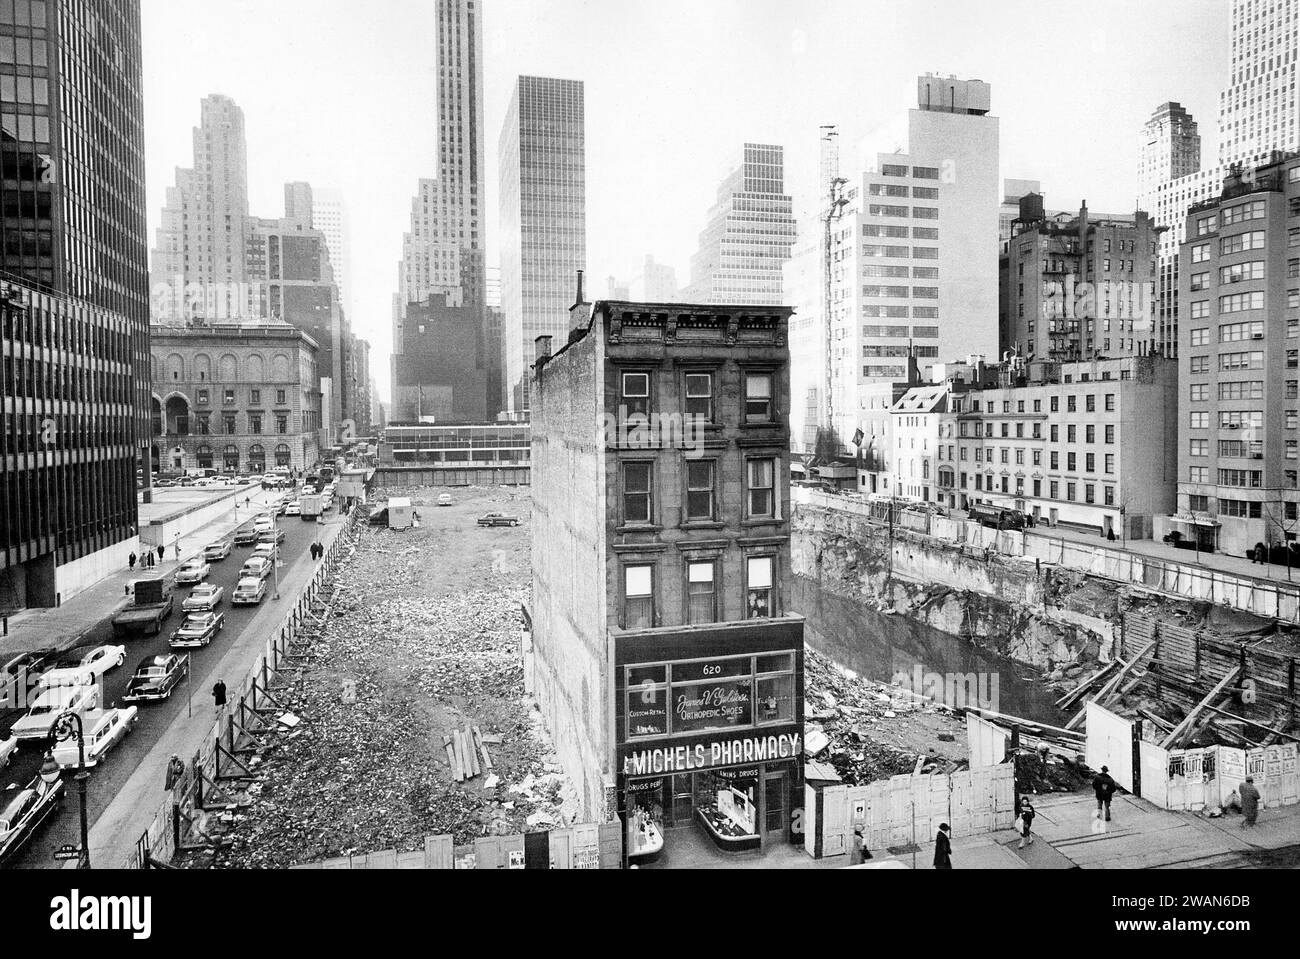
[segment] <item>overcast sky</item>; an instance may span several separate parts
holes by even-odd
[[[550,0],[483,0],[489,263],[497,263],[497,144],[514,78],[522,73],[586,81],[588,268],[599,296],[609,274],[629,279],[646,252],[675,266],[683,285],[702,223],[728,161],[746,140],[785,145],[788,186],[798,208],[809,202],[816,183],[819,125],[839,123],[845,174],[859,171],[861,146],[904,138],[917,75],[930,71],[990,82],[994,115],[1001,118],[1003,176],[1042,180],[1048,206],[1122,212],[1135,206],[1137,132],[1158,102],[1178,100],[1198,119],[1206,161],[1216,158],[1218,93],[1228,80],[1228,0]],[[343,191],[352,221],[353,327],[375,345],[374,374],[388,397],[391,301],[411,199],[419,177],[436,175],[434,3],[422,0],[143,0],[150,245],[175,168],[189,166],[201,97],[218,92],[234,97],[247,114],[251,213],[281,216],[285,181],[302,180]]]

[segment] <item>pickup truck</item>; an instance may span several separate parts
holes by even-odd
[[[136,581],[133,602],[113,617],[112,624],[115,637],[126,637],[138,635],[157,635],[161,633],[164,621],[172,614],[174,603],[173,595],[163,579]]]

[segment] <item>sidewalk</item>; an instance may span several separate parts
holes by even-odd
[[[1286,586],[1288,582],[1286,566],[1256,564],[1243,557],[1236,557],[1221,553],[1197,553],[1191,550],[1180,549],[1156,540],[1147,539],[1109,542],[1105,537],[1059,526],[1047,533],[1042,526],[1026,531],[1025,535],[1051,541],[1062,541],[1134,554],[1194,568],[1198,567]],[[1292,567],[1292,582],[1300,589],[1300,567]]]
[[[199,752],[213,731],[214,723],[212,712],[204,707],[191,717],[181,713],[160,737],[110,803],[91,826],[90,837],[91,861],[101,868],[121,868],[132,854],[141,835],[153,822],[161,803],[167,762],[174,755],[187,757]],[[242,682],[265,649],[268,638],[292,609],[304,587],[316,573],[319,564],[304,553],[281,580],[281,601],[267,600],[220,661],[207,670],[207,676],[224,676],[233,690]],[[321,542],[328,548],[345,529],[345,518],[335,517],[322,528]]]
[[[62,651],[75,647],[82,636],[116,611],[124,601],[128,584],[135,580],[170,575],[184,562],[201,554],[206,545],[231,533],[248,520],[271,499],[279,497],[279,491],[250,492],[241,496],[238,510],[233,508],[221,518],[180,539],[180,559],[176,559],[176,542],[168,545],[163,563],[152,569],[142,569],[138,562],[134,570],[124,568],[82,592],[56,609],[26,609],[8,618],[8,636],[0,636],[0,660],[24,652],[52,647]],[[253,499],[253,508],[246,508],[241,504],[245,495]]]
[[[1034,845],[1018,850],[1019,836],[1010,830],[982,836],[953,837],[953,869],[1052,869],[1253,868],[1252,853],[1300,845],[1300,805],[1262,810],[1257,827],[1244,829],[1239,815],[1210,819],[1195,813],[1162,810],[1132,795],[1117,795],[1112,805],[1112,820],[1102,832],[1093,816],[1097,806],[1091,792],[1035,797]],[[933,869],[934,842],[921,844],[916,859],[917,869]],[[889,856],[911,867],[911,854]]]

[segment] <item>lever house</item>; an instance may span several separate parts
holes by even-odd
[[[531,388],[534,504],[532,641],[534,688],[567,773],[579,787],[587,821],[622,819],[628,863],[690,865],[797,841],[802,791],[803,620],[786,611],[790,570],[787,308],[609,302],[587,305],[579,294],[566,344],[552,354],[550,338],[540,338]]]

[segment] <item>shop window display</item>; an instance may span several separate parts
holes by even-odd
[[[757,847],[759,843],[757,810],[759,769],[744,770],[722,770],[697,773],[695,779],[696,814],[700,823],[716,844],[723,848],[747,849]]]

